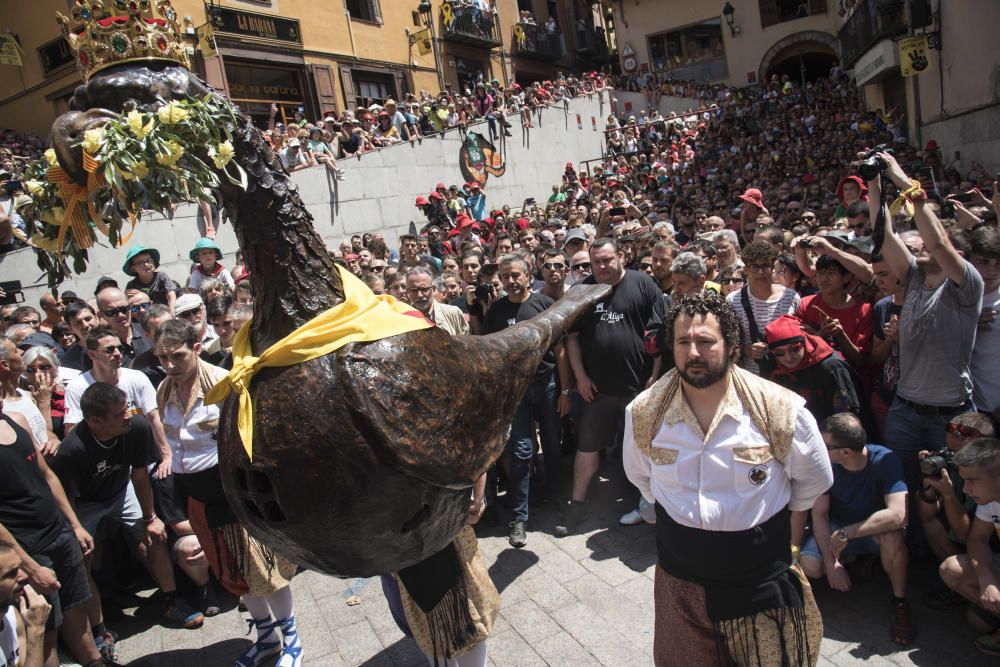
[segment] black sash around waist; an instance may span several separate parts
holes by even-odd
[[[206,519],[211,529],[219,528],[223,525],[236,522],[236,518],[224,493],[220,475],[219,466],[217,465],[203,471],[181,474],[174,474],[175,484],[183,494],[205,504]]]
[[[656,503],[658,564],[670,575],[702,586],[705,590],[708,615],[713,622],[750,616],[759,612],[779,608],[801,608],[803,604],[802,588],[798,579],[791,571],[791,526],[789,509],[783,509],[758,526],[743,531],[710,531],[684,526],[673,520],[661,505]]]

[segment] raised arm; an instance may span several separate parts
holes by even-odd
[[[884,239],[881,252],[893,274],[902,282],[909,273],[910,269],[911,256],[896,232],[891,218],[886,215]],[[878,178],[868,182],[870,221],[874,229],[877,222],[877,218],[882,206],[882,195]],[[904,174],[901,179],[904,188],[910,185]]]

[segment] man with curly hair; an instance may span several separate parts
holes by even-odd
[[[823,626],[807,580],[793,563],[793,552],[802,539],[806,517],[815,500],[832,485],[833,475],[819,428],[801,397],[738,367],[741,335],[736,313],[722,295],[704,291],[683,296],[673,304],[666,323],[666,343],[672,348],[676,366],[627,406],[623,453],[625,472],[647,501],[655,502],[658,558],[654,587],[655,611],[654,659],[657,666],[696,665],[817,664]]]

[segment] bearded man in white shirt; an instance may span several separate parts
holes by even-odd
[[[673,350],[677,366],[627,407],[624,443],[624,466],[629,479],[656,508],[658,564],[655,579],[655,613],[654,658],[656,665],[816,665],[823,627],[808,582],[792,561],[792,545],[800,544],[808,511],[834,480],[819,428],[799,396],[737,367],[740,345],[739,323],[731,306],[719,294],[703,292],[682,297],[674,304],[666,322],[665,339]]]

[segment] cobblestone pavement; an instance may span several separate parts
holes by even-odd
[[[552,506],[533,509],[526,548],[518,550],[507,545],[505,524],[493,529],[480,529],[480,545],[504,602],[488,646],[492,666],[570,665],[652,665],[654,530],[651,526],[620,527],[616,518],[629,508],[614,490],[619,486],[602,477],[591,496],[595,514],[582,524],[580,534],[560,539],[551,534],[558,515]],[[915,565],[910,597],[919,634],[914,646],[902,652],[888,639],[890,589],[878,565],[870,579],[856,582],[850,594],[838,594],[821,581],[815,588],[826,628],[820,665],[917,665],[966,666],[997,664],[972,648],[975,632],[964,623],[964,611],[934,612],[919,601],[935,577],[932,565]],[[343,665],[387,666],[428,664],[411,641],[401,634],[390,617],[378,579],[337,579],[307,572],[296,577],[292,585],[306,665],[333,667]],[[158,605],[152,600],[126,612],[130,616],[111,625],[121,633],[119,660],[135,667],[201,667],[231,664],[250,645],[242,615],[233,607],[193,631],[163,628],[158,622]],[[361,603],[350,607],[347,599],[357,595]]]

